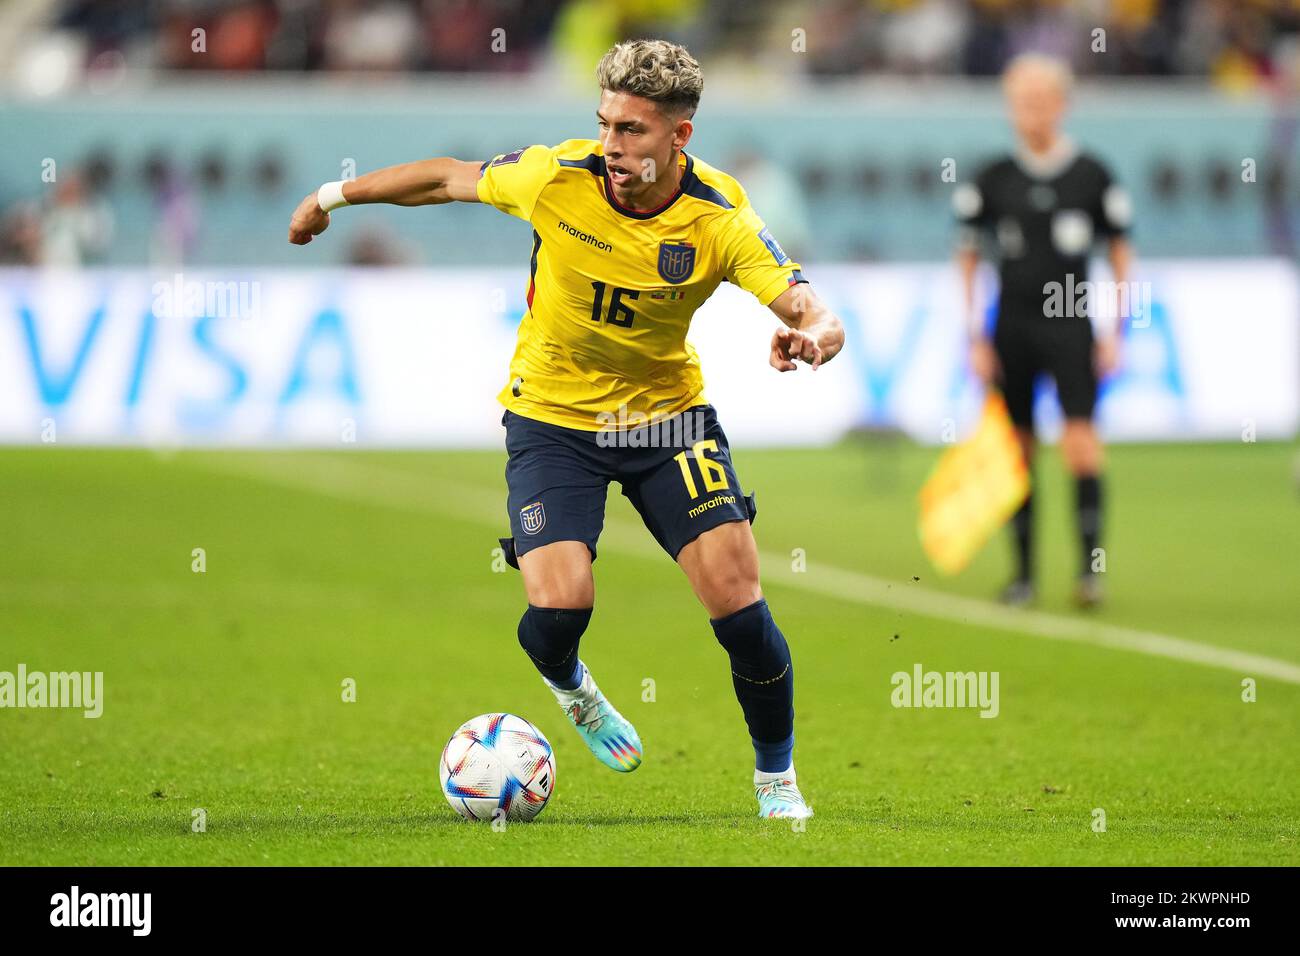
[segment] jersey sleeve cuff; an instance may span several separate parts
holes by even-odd
[[[803,275],[800,269],[794,268],[789,274],[774,279],[763,287],[756,296],[762,304],[770,306],[772,302],[788,289],[800,283],[807,283],[808,281]]]

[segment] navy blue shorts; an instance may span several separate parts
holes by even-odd
[[[623,431],[596,432],[553,425],[506,411],[501,422],[506,427],[508,510],[512,537],[500,539],[508,563],[517,568],[517,557],[545,544],[572,539],[586,544],[594,561],[603,523],[608,484],[617,481],[655,539],[674,560],[683,547],[704,532],[729,521],[753,520],[757,512],[753,494],[744,495],[732,463],[729,445],[712,405],[700,405],[657,423]]]

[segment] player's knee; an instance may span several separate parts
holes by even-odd
[[[737,677],[754,684],[773,684],[790,676],[791,658],[787,642],[774,620],[765,600],[760,599],[724,617],[711,620],[716,638],[729,655],[733,672]]]
[[[519,621],[518,636],[520,645],[533,661],[547,667],[566,667],[571,665],[576,654],[580,638],[587,628],[593,611],[592,607],[580,608],[541,607],[530,604]]]
[[[592,575],[590,551],[583,542],[565,541],[550,544],[526,553],[519,560],[529,604],[539,607],[562,608],[590,608],[594,603],[594,580]]]
[[[690,544],[679,558],[679,562],[688,575],[697,596],[712,618],[723,618],[762,599],[759,577],[757,550],[747,523],[732,522],[713,530]]]
[[[706,570],[697,584],[700,598],[712,618],[725,617],[753,604],[762,598],[757,575],[738,568],[714,566]]]
[[[530,604],[538,607],[557,608],[572,608],[591,607],[594,603],[594,586],[591,581],[579,579],[556,579],[526,587],[527,598]]]

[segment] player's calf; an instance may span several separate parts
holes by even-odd
[[[723,618],[710,621],[717,639],[729,656],[735,691],[757,750],[761,742],[785,742],[793,735],[793,687],[792,662],[787,642],[773,619],[765,599],[761,599]],[[761,770],[774,772],[786,769],[790,752],[758,753]]]

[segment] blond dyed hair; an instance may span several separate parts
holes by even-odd
[[[652,100],[666,113],[693,116],[698,106],[703,88],[703,77],[699,63],[684,47],[664,40],[639,39],[619,42],[600,59],[596,72],[599,85],[604,90],[627,93]]]

